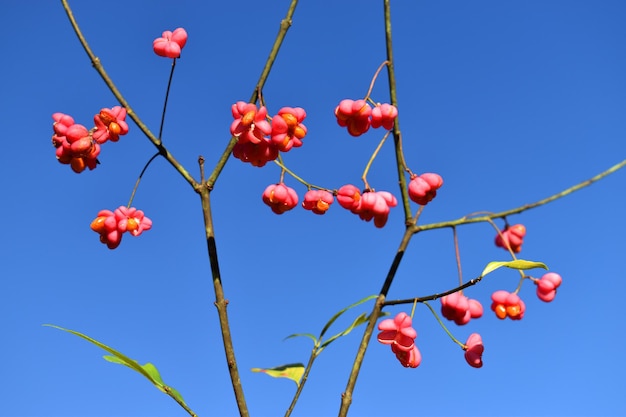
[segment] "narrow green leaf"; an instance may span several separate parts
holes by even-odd
[[[110,362],[120,364],[131,368],[145,377],[151,382],[161,391],[172,397],[182,405],[188,408],[179,392],[173,388],[165,385],[158,370],[152,363],[148,363],[141,365],[136,361],[130,358],[116,350],[96,340],[79,332],[49,324],[44,324],[44,326],[51,327],[73,334],[88,341],[113,355],[103,355],[104,359]]]
[[[377,295],[371,295],[361,300],[356,302],[341,310],[332,317],[324,327],[321,332],[319,336],[320,341],[321,340],[323,336],[332,324],[344,313],[348,310],[361,304],[377,297]]]
[[[481,274],[481,278],[482,277],[502,267],[506,267],[519,270],[524,270],[538,268],[542,268],[547,270],[548,268],[544,263],[524,260],[518,260],[508,261],[496,261],[488,263],[487,265]]]
[[[167,393],[165,389],[164,390],[165,385],[158,371],[154,365],[150,363],[146,363],[145,365],[139,365],[138,362],[133,360],[139,366],[150,375],[150,381],[160,390],[165,393]],[[108,361],[114,363],[120,364],[125,366],[129,365],[123,361],[115,356],[108,355],[104,355],[103,358]],[[135,369],[133,366],[131,369]]]
[[[104,359],[112,363],[115,363],[120,364],[125,366],[129,366],[125,362],[119,359],[118,357],[110,355],[103,355],[103,359]],[[131,369],[135,369],[133,368],[131,367]]]
[[[48,324],[44,324],[44,326],[52,327],[75,335],[84,339],[110,353],[118,360],[117,364],[118,363],[125,365],[132,369],[141,374],[149,380],[154,384],[158,386],[156,381],[152,377],[142,366],[137,363],[137,361],[131,359],[123,354],[108,346],[94,339],[79,332],[57,326]],[[115,361],[105,358],[111,362]]]
[[[147,363],[143,365],[142,364],[142,368],[151,376],[152,380],[156,382],[159,386],[163,386],[165,385],[161,377],[159,372],[155,366],[151,363]]]
[[[365,323],[369,320],[369,316],[367,316],[365,312],[356,318],[350,326],[343,331],[333,336],[324,342],[317,351],[318,356],[322,350],[332,342],[338,338],[346,335],[350,333],[356,327]]]
[[[256,372],[264,373],[270,376],[277,378],[287,378],[295,382],[298,387],[305,368],[302,363],[295,363],[293,364],[288,364],[272,368],[252,368],[251,371]]]
[[[291,338],[300,337],[308,337],[313,340],[314,344],[317,345],[318,343],[318,342],[317,338],[313,335],[309,333],[299,333],[297,334],[292,334],[288,336],[284,339],[282,340],[286,340]]]

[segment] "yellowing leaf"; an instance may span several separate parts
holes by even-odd
[[[252,368],[251,371],[256,372],[264,373],[270,376],[277,378],[287,378],[292,380],[299,386],[305,368],[302,363],[296,363],[292,364],[288,364],[272,368]]]
[[[485,268],[481,274],[481,278],[482,277],[502,267],[506,267],[514,269],[523,270],[538,268],[542,268],[547,270],[548,268],[544,263],[524,260],[514,260],[512,261],[494,261],[489,263]]]

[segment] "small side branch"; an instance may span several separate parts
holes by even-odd
[[[405,304],[410,304],[436,300],[442,297],[455,293],[471,286],[475,285],[482,280],[482,277],[478,277],[469,281],[462,285],[458,286],[454,288],[440,293],[436,293],[431,295],[418,297],[407,299],[385,301],[383,306],[387,306]]]
[[[472,223],[487,222],[499,218],[504,218],[511,215],[518,214],[531,209],[545,205],[575,192],[596,182],[626,166],[626,159],[591,178],[562,191],[541,200],[528,204],[504,211],[477,217],[469,217],[465,216],[455,220],[448,221],[417,226],[415,225],[411,227],[412,232],[416,233],[427,230],[438,229],[448,227],[453,227]]]

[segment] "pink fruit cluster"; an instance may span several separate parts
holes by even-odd
[[[363,220],[368,222],[373,220],[376,227],[380,228],[384,227],[388,219],[390,208],[395,207],[398,203],[396,198],[391,193],[384,191],[377,192],[371,191],[361,193],[356,186],[349,184],[341,187],[336,194],[337,200],[342,207],[357,215]],[[262,194],[262,201],[271,208],[274,213],[281,214],[296,207],[298,203],[298,197],[296,191],[282,183],[269,185]],[[302,203],[303,208],[319,215],[325,214],[334,201],[333,194],[326,190],[308,190]]]
[[[304,200],[302,206],[304,209],[309,210],[316,214],[321,215],[325,214],[330,207],[330,205],[334,202],[334,198],[332,194],[325,190],[310,190],[305,193]]]
[[[302,146],[302,140],[308,131],[302,123],[307,113],[301,108],[282,107],[277,114],[273,117],[270,124],[267,115],[267,110],[265,106],[258,107],[254,104],[240,101],[232,105],[231,110],[234,120],[231,125],[230,130],[231,134],[239,139],[233,150],[233,156],[242,161],[250,163],[254,166],[263,167],[267,162],[275,160],[280,152],[287,152],[293,148]]]
[[[508,292],[503,290],[500,290],[493,293],[491,297],[492,301],[491,308],[495,313],[498,318],[502,320],[508,317],[512,320],[518,320],[522,319],[525,311],[525,304],[517,294]]]
[[[303,139],[307,132],[306,128],[302,123],[306,115],[305,109],[299,108],[284,107],[279,110],[277,115],[272,118],[271,142],[282,152],[287,152],[293,147],[301,147]]]
[[[294,208],[298,202],[298,194],[291,188],[286,186],[282,183],[277,184],[273,184],[267,187],[262,195],[263,202],[268,205],[274,213],[281,214]]]
[[[380,228],[384,227],[388,219],[390,208],[397,206],[397,199],[390,193],[386,191],[372,192],[374,191],[365,192],[361,194],[358,188],[353,185],[349,184],[341,187],[337,192],[337,199],[339,204],[344,208],[359,216],[362,220],[369,221],[373,220],[376,227]]]
[[[381,332],[379,333],[377,338],[380,343],[390,345],[392,351],[403,366],[408,367],[415,368],[419,366],[421,362],[421,354],[414,342],[418,334],[412,326],[412,318],[402,311],[393,319],[385,319],[379,323],[378,328]]]
[[[173,31],[165,31],[162,33],[162,37],[156,38],[153,42],[153,49],[156,54],[160,56],[175,59],[180,57],[182,49],[186,44],[188,36],[184,28],[178,28]]]
[[[370,191],[361,193],[356,186],[349,184],[341,187],[337,192],[336,196],[340,206],[356,214],[363,220],[368,222],[373,220],[376,227],[380,228],[384,227],[388,219],[390,208],[397,206],[397,200],[391,193],[384,191],[376,192]],[[278,215],[295,208],[298,202],[298,197],[296,191],[282,183],[269,185],[262,195],[263,201]],[[303,208],[319,215],[325,214],[334,200],[333,194],[325,190],[308,190],[302,203]]]
[[[133,236],[139,236],[144,231],[151,229],[152,225],[152,221],[144,215],[143,211],[132,208],[121,206],[114,211],[106,210],[101,210],[91,224],[91,229],[99,234],[101,243],[106,244],[109,249],[114,249],[118,247],[121,242],[122,236],[125,232],[129,232]]]
[[[398,109],[393,105],[386,103],[376,105],[372,110],[371,117],[371,127],[376,129],[382,126],[385,130],[391,130],[398,115]]]
[[[419,176],[413,175],[408,186],[408,191],[410,199],[416,203],[421,205],[425,205],[431,201],[436,195],[438,190],[443,184],[443,180],[440,175],[433,173],[425,173]]]
[[[233,149],[233,156],[241,161],[250,163],[254,166],[260,167],[277,158],[280,152],[287,152],[293,148],[302,146],[302,140],[308,132],[303,123],[307,113],[301,108],[284,107],[272,118],[268,118],[266,106],[259,107],[255,104],[239,101],[231,106],[231,112],[234,119],[230,127],[231,134],[238,139]],[[342,206],[366,221],[374,221],[375,226],[381,228],[386,224],[391,207],[397,206],[397,199],[390,192],[360,192],[354,185],[344,185],[337,193],[337,198]],[[390,130],[397,115],[397,108],[388,104],[378,105],[374,110],[363,100],[356,104],[350,100],[343,100],[335,112],[340,115],[349,103],[352,110],[361,105],[362,113],[352,112],[343,119],[339,116],[338,120],[345,120],[349,130],[353,133],[360,129],[364,132],[371,126],[376,128],[382,126]],[[294,208],[298,202],[296,191],[282,183],[269,185],[261,196],[263,200],[276,214],[281,214]],[[327,190],[309,190],[305,195],[302,207],[318,215],[325,214],[334,200],[333,194]]]
[[[479,301],[467,297],[460,292],[456,292],[448,295],[441,298],[441,311],[443,316],[447,319],[453,321],[458,325],[465,325],[473,318],[480,318],[483,314],[483,308]]]
[[[465,353],[464,355],[466,360],[469,365],[475,368],[481,368],[483,365],[482,359],[482,355],[484,351],[484,347],[481,336],[477,333],[472,333],[468,338],[466,342],[464,347]]]
[[[507,226],[496,236],[495,241],[496,246],[504,248],[506,250],[511,249],[515,253],[519,253],[521,250],[524,238],[526,234],[526,229],[524,225],[520,224],[518,224],[511,226]]]
[[[550,272],[543,275],[540,279],[535,281],[536,286],[537,284],[536,292],[539,299],[545,302],[550,302],[555,298],[557,289],[562,283],[562,279],[560,275],[554,272]]]
[[[343,99],[335,109],[335,115],[340,126],[347,128],[349,134],[356,137],[366,133],[370,127],[375,128],[383,127],[387,130],[391,130],[398,115],[398,111],[396,107],[390,104],[385,103],[376,105],[374,109],[363,99],[357,100]]]
[[[63,164],[69,164],[74,172],[81,173],[87,168],[91,170],[96,168],[102,144],[109,140],[115,142],[119,140],[119,136],[127,134],[129,129],[125,120],[126,116],[126,111],[123,107],[117,106],[110,109],[104,108],[94,116],[95,127],[90,130],[80,124],[76,124],[71,116],[61,113],[54,113],[52,117],[54,121],[53,128],[52,144],[56,149],[56,156],[58,161]]]
[[[97,143],[102,144],[109,140],[113,142],[117,142],[120,135],[128,134],[129,128],[125,120],[127,114],[126,109],[120,106],[116,106],[110,109],[106,108],[102,109],[94,118],[95,126],[95,130],[93,133],[93,138]]]

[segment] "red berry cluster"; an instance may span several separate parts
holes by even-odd
[[[381,332],[378,334],[377,339],[381,344],[391,345],[391,349],[397,358],[404,367],[417,368],[421,363],[422,357],[420,352],[415,343],[417,332],[412,326],[412,318],[402,311],[396,315],[394,319],[385,319],[379,323],[378,328]],[[482,367],[482,356],[484,349],[481,336],[474,332],[467,340],[463,347],[465,359],[470,366],[478,368]]]
[[[376,129],[382,126],[385,130],[391,130],[398,115],[398,109],[393,105],[386,103],[376,105],[372,110],[371,117],[371,127]]]
[[[554,272],[550,272],[543,275],[540,279],[535,281],[536,286],[537,284],[536,292],[539,299],[545,302],[551,302],[555,297],[557,288],[562,284],[562,279],[560,275]]]
[[[525,311],[525,304],[516,293],[510,293],[504,290],[500,290],[493,293],[491,297],[492,301],[491,309],[493,310],[498,318],[502,320],[508,317],[513,320],[518,320],[522,319]]]
[[[364,222],[373,220],[376,227],[381,228],[385,225],[391,208],[397,206],[397,200],[391,193],[384,191],[375,192],[371,191],[361,193],[355,185],[344,185],[336,193],[339,204],[344,208],[359,216]],[[298,197],[296,191],[283,183],[268,185],[262,196],[263,201],[277,214],[281,214],[294,208],[298,203]],[[325,190],[309,190],[305,195],[302,207],[320,215],[326,212],[334,201],[333,194]]]
[[[443,184],[443,180],[440,175],[432,173],[425,173],[419,176],[415,175],[411,175],[411,180],[408,186],[408,190],[410,199],[420,205],[425,205],[431,201],[436,195],[437,191]]]
[[[299,108],[283,107],[272,120],[271,141],[281,152],[287,152],[293,147],[301,147],[303,139],[307,132],[306,127],[301,123],[307,115],[303,108]]]
[[[374,191],[360,193],[357,187],[349,184],[341,187],[337,192],[337,200],[342,207],[358,215],[361,219],[369,222],[373,219],[376,227],[381,228],[387,223],[390,208],[397,206],[397,199],[390,193],[385,191],[373,192]]]
[[[283,107],[273,118],[269,118],[265,106],[258,107],[253,103],[239,101],[231,106],[231,112],[234,119],[230,127],[231,134],[238,139],[233,149],[233,156],[254,166],[261,167],[278,158],[279,152],[287,152],[293,148],[302,146],[302,140],[308,132],[303,123],[307,113],[301,108]],[[335,192],[322,189],[308,190],[302,203],[303,208],[319,215],[325,214],[333,202],[335,194],[340,205],[366,221],[373,221],[376,227],[382,228],[388,220],[390,208],[397,206],[397,200],[390,192],[366,190],[362,194],[355,185],[345,185]],[[339,125],[347,127],[350,135],[357,136],[367,131],[369,127],[391,129],[398,114],[396,107],[389,104],[379,104],[373,110],[364,99],[355,101],[347,99],[341,101],[335,112]],[[282,214],[296,207],[298,203],[297,192],[281,182],[266,187],[262,195],[263,200],[276,214]],[[438,174],[427,173],[420,176],[413,176],[409,188],[409,193],[413,201],[424,204],[432,200],[443,183],[442,178]]]
[[[347,128],[349,134],[356,137],[366,133],[370,127],[375,128],[383,127],[387,130],[391,130],[398,114],[398,110],[395,106],[386,103],[376,105],[374,109],[363,99],[355,100],[343,99],[335,109],[335,115],[340,126]]]
[[[127,134],[129,129],[125,121],[126,111],[123,107],[117,106],[110,109],[104,108],[94,116],[95,127],[88,131],[85,126],[74,123],[74,119],[70,116],[62,113],[55,113],[51,116],[54,120],[52,142],[56,149],[56,157],[61,164],[69,164],[74,172],[81,173],[87,168],[94,170],[99,162],[97,158],[101,150],[100,145],[109,140],[115,142],[119,140],[119,136]]]
[[[363,220],[368,222],[373,220],[376,227],[381,228],[386,225],[391,208],[396,207],[398,203],[397,199],[390,192],[384,191],[375,192],[369,190],[362,192],[355,186],[350,183],[339,188],[335,193],[340,206],[356,214]],[[268,186],[263,194],[263,201],[272,208],[275,213],[281,214],[296,207],[298,202],[297,193],[293,189],[281,183]],[[302,207],[317,214],[325,214],[334,200],[332,193],[326,190],[309,190],[305,195]],[[423,193],[420,198],[412,198],[412,200],[426,205],[436,194],[436,190],[444,182],[438,174],[424,174],[416,178],[410,183],[409,187],[417,182],[427,185],[428,189],[422,188]],[[411,195],[411,187],[408,191]],[[436,184],[431,187],[430,183]]]
[[[523,239],[526,234],[526,229],[524,225],[520,224],[518,224],[511,226],[507,226],[496,236],[495,241],[496,246],[504,248],[505,250],[509,250],[509,248],[515,253],[519,253],[521,250],[523,242]]]
[[[128,232],[133,236],[138,236],[144,231],[151,229],[152,225],[152,221],[144,215],[143,211],[123,206],[121,206],[114,211],[106,210],[101,210],[91,224],[91,229],[100,235],[100,241],[110,249],[114,249],[118,247],[121,242],[123,233]]]
[[[182,48],[185,46],[188,36],[184,28],[178,28],[173,31],[164,31],[161,38],[156,38],[153,42],[153,49],[156,54],[160,56],[175,59],[180,57]]]
[[[441,308],[442,315],[447,319],[453,321],[458,325],[465,325],[473,318],[480,318],[483,314],[483,308],[479,301],[467,297],[460,292],[456,292],[448,295],[441,298],[442,307]]]
[[[325,214],[330,207],[330,205],[334,202],[334,198],[332,194],[325,190],[310,190],[305,193],[304,200],[302,206],[304,209],[309,210],[316,214],[321,215]]]
[[[381,332],[379,333],[377,338],[380,343],[390,345],[392,351],[403,366],[408,367],[415,368],[419,366],[421,362],[421,354],[415,344],[415,340],[417,336],[417,332],[412,326],[412,318],[402,311],[393,319],[385,319],[379,323],[378,328]]]
[[[472,333],[468,338],[465,344],[464,351],[465,349],[465,359],[469,365],[475,368],[481,368],[483,365],[482,359],[482,355],[484,351],[484,347],[481,336],[477,333]]]
[[[263,193],[262,198],[265,204],[269,206],[274,213],[281,214],[294,208],[298,202],[298,194],[291,188],[286,186],[282,183],[277,184],[273,184],[267,187]]]
[[[108,141],[117,142],[121,136],[128,133],[129,127],[125,120],[127,113],[126,109],[119,106],[111,108],[103,108],[94,117],[95,126],[89,130],[84,126],[76,123],[71,116],[61,113],[55,113],[51,116],[54,120],[52,142],[56,149],[56,157],[61,164],[69,164],[74,172],[81,173],[87,168],[91,170],[96,168],[102,144]],[[152,221],[144,215],[143,211],[130,207],[121,206],[113,211],[107,210],[101,210],[91,224],[91,229],[99,234],[101,242],[111,249],[117,248],[121,242],[123,234],[127,232],[134,236],[138,236],[152,227]],[[187,40],[187,34],[184,29],[178,28],[172,32],[168,31],[163,32],[162,37],[153,40],[153,50],[157,55],[172,58],[178,58]]]
[[[240,101],[232,105],[231,110],[234,120],[231,125],[230,130],[231,134],[239,139],[233,150],[233,156],[242,161],[250,163],[254,166],[263,167],[267,162],[275,160],[280,152],[287,152],[294,147],[302,147],[302,140],[308,131],[302,123],[307,113],[301,108],[284,107],[268,122],[266,106],[258,107],[254,104]]]
[[[508,317],[513,320],[518,320],[522,319],[526,308],[525,304],[518,295],[517,292],[512,293],[502,290],[492,293],[492,303],[491,308],[499,319],[504,319]],[[545,274],[539,279],[531,277],[524,277],[533,281],[537,287],[536,292],[539,299],[545,302],[550,302],[556,297],[557,288],[562,284],[562,278],[558,273],[550,272]]]

